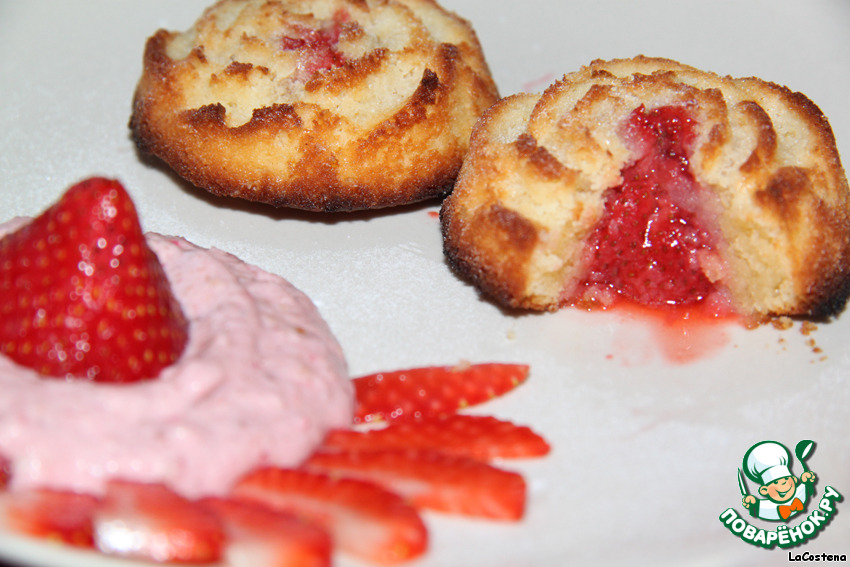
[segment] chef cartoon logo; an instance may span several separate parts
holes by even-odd
[[[799,476],[794,475],[792,454],[787,447],[777,441],[762,441],[751,446],[744,455],[742,467],[738,469],[738,485],[742,498],[741,503],[749,516],[771,523],[776,529],[766,529],[750,523],[731,506],[720,515],[720,521],[735,535],[750,544],[767,548],[796,546],[813,537],[831,521],[836,512],[836,503],[844,499],[832,486],[825,486],[821,498],[815,498],[817,476],[809,467],[807,462],[816,445],[813,441],[803,440],[796,444],[793,455],[802,471]],[[750,483],[754,487],[751,494]]]
[[[807,468],[805,460],[815,445],[810,441],[802,441],[796,446],[797,457],[804,471],[799,477],[792,474],[790,451],[783,445],[774,441],[763,441],[752,446],[744,456],[743,469],[738,470],[738,479],[744,508],[748,509],[751,515],[768,521],[787,521],[804,511],[809,499],[813,494],[816,475]],[[744,475],[756,484],[759,497],[750,494],[745,480]]]

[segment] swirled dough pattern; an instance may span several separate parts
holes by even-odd
[[[683,107],[695,125],[688,166],[699,190],[701,215],[713,226],[716,255],[700,267],[740,314],[760,316],[781,315],[831,316],[844,307],[850,285],[850,194],[831,128],[819,108],[804,95],[759,79],[723,77],[669,60],[639,56],[631,59],[595,62],[562,78],[540,94],[519,94],[500,101],[485,114],[473,132],[470,150],[452,195],[444,201],[441,213],[445,252],[451,265],[499,303],[513,308],[552,310],[576,301],[576,286],[587,268],[587,242],[603,216],[606,191],[623,183],[622,171],[637,159],[639,150],[624,133],[624,125],[637,108]]]
[[[130,126],[139,148],[161,158],[186,180],[215,194],[314,211],[346,211],[399,205],[444,195],[450,190],[465,154],[473,122],[499,97],[475,34],[469,23],[430,0],[223,0],[208,8],[192,28],[182,34],[159,29],[146,43],[142,76],[136,89]]]

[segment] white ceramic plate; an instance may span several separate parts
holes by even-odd
[[[558,567],[566,564],[697,565],[775,565],[788,561],[788,550],[755,548],[731,533],[718,519],[729,506],[741,510],[736,474],[746,450],[759,440],[774,439],[791,447],[802,438],[818,442],[808,464],[819,476],[819,494],[828,484],[850,495],[850,441],[847,436],[850,402],[849,314],[805,337],[799,329],[719,330],[719,347],[689,364],[672,364],[659,354],[658,343],[642,324],[571,310],[541,315],[504,314],[452,274],[443,260],[435,203],[372,214],[313,215],[215,198],[187,186],[159,165],[137,155],[127,130],[131,94],[140,73],[143,41],[158,28],[185,29],[207,4],[207,0],[85,1],[2,1],[0,12],[0,220],[39,213],[75,181],[96,173],[120,177],[134,197],[147,230],[180,235],[202,246],[216,246],[291,280],[313,298],[344,346],[353,374],[419,365],[498,360],[531,363],[532,379],[510,396],[482,410],[532,426],[552,441],[553,453],[544,460],[508,464],[526,473],[530,486],[529,512],[522,524],[508,526],[427,515],[433,550],[416,567]],[[445,0],[444,4],[473,22],[502,94],[541,90],[555,78],[592,60],[642,54],[668,57],[723,74],[761,77],[806,93],[830,118],[842,154],[850,157],[850,4],[843,0],[587,1]],[[127,564],[0,534],[0,558],[46,566]],[[790,553],[850,553],[850,503],[816,537]]]

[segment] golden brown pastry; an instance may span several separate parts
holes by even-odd
[[[499,303],[513,308],[553,310],[565,305],[608,306],[623,299],[650,306],[711,304],[713,309],[751,316],[791,315],[826,316],[842,310],[850,290],[850,193],[828,120],[807,96],[759,79],[723,77],[668,60],[640,56],[632,59],[596,61],[552,84],[542,95],[521,94],[504,99],[489,109],[474,130],[469,153],[453,193],[444,201],[441,213],[445,252],[451,265]]]
[[[474,121],[499,97],[474,31],[466,21],[438,6],[433,0],[223,0],[208,8],[194,26],[183,34],[160,30],[146,42],[144,69],[135,94],[130,125],[137,146],[167,162],[180,176],[212,193],[313,211],[343,211],[400,205],[447,194],[456,178]]]

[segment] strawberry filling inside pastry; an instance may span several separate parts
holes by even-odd
[[[715,282],[722,265],[718,252],[719,240],[708,205],[708,196],[690,173],[689,157],[694,138],[695,124],[685,106],[664,106],[647,112],[642,106],[633,111],[622,127],[622,136],[639,156],[621,171],[623,183],[606,191],[603,215],[587,242],[584,261],[586,271],[573,292],[572,303],[605,307],[623,301],[654,308],[712,304],[715,310],[726,310],[728,306]]]
[[[343,30],[343,25],[350,20],[350,15],[345,10],[339,10],[334,15],[332,19],[320,27],[315,28],[306,26],[294,25],[289,33],[280,39],[280,48],[285,51],[296,51],[299,55],[299,76],[306,81],[317,72],[342,65],[346,60],[345,55],[338,50],[339,40]]]

